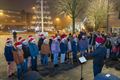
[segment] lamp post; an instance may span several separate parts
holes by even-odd
[[[109,31],[109,3],[110,5],[109,1],[110,0],[107,0],[107,34]]]
[[[44,12],[43,7],[43,0],[41,0],[41,20],[42,32],[44,32],[44,22],[43,13],[44,13],[43,10]]]

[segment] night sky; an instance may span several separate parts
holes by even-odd
[[[0,0],[0,9],[6,9],[17,10],[21,10],[25,9],[26,10],[30,10],[30,9],[35,2],[37,0]]]
[[[34,5],[36,0],[0,0],[0,9],[6,9],[19,10],[23,10],[24,9],[29,11],[33,5]],[[54,0],[48,0],[48,4],[51,6],[52,3],[49,3]]]
[[[32,6],[34,6],[34,5],[36,1],[37,0],[0,0],[0,9],[13,10],[24,10],[28,12],[31,12],[32,10]],[[56,14],[55,10],[54,9],[55,6],[54,5],[57,0],[46,0],[48,1],[48,5],[50,9],[49,9],[51,13],[51,16],[54,18]]]

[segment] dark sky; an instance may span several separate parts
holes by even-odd
[[[8,9],[13,10],[24,10],[28,12],[32,11],[32,6],[35,4],[36,0],[0,0],[0,9],[6,9],[10,10]],[[54,5],[57,0],[46,0],[48,1],[48,5],[50,9],[48,10],[50,10],[52,15],[57,15],[56,14],[54,8],[55,6]],[[56,16],[54,16],[54,17],[55,17]]]
[[[30,7],[34,4],[36,0],[0,0],[0,9],[8,9],[19,10],[26,9],[26,10],[30,9]]]

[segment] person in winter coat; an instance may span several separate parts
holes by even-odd
[[[53,40],[51,45],[51,49],[53,56],[53,62],[55,67],[59,66],[58,65],[58,56],[60,52],[60,44],[57,38],[55,37],[53,37]]]
[[[12,44],[12,39],[11,38],[7,38],[6,43],[4,50],[4,55],[7,62],[7,66],[8,64],[7,68],[8,78],[11,78],[14,74],[15,70],[14,72],[14,63],[13,52],[14,46]]]
[[[28,59],[30,56],[30,52],[29,45],[27,40],[23,39],[22,42],[22,47],[24,54],[24,64],[23,69],[25,74],[28,70]]]
[[[22,45],[21,42],[16,42],[15,45],[15,49],[13,51],[14,60],[16,64],[17,68],[17,76],[18,80],[21,80],[23,77],[23,69],[24,57],[24,53],[22,49]]]
[[[71,43],[72,49],[73,61],[75,64],[77,62],[77,58],[78,46],[78,40],[76,35],[73,35],[73,39]]]
[[[72,50],[71,41],[68,37],[67,40],[67,48],[68,46],[67,54],[67,58],[69,61],[70,57],[70,54]]]
[[[88,48],[88,41],[86,36],[84,35],[83,35],[81,40],[79,42],[79,48],[81,55],[81,56],[85,55],[85,52]]]
[[[95,41],[97,42],[97,46],[94,52],[89,55],[93,57],[93,67],[94,77],[98,75],[100,73],[101,73],[104,63],[105,58],[106,56],[107,50],[104,46],[104,42],[105,42],[103,38],[102,37],[99,41]]]
[[[110,56],[112,60],[116,60],[117,58],[117,50],[118,52],[117,47],[116,45],[112,45],[111,56]]]
[[[61,59],[61,63],[64,63],[65,62],[65,58],[67,51],[67,43],[65,42],[66,40],[66,36],[65,36],[63,37],[62,38],[62,39],[60,43],[60,47]]]
[[[48,63],[48,55],[52,52],[50,50],[49,41],[46,39],[45,39],[41,47],[41,51],[42,57],[43,61],[42,59],[43,63],[42,61],[43,65],[47,65]]]
[[[88,38],[89,44],[89,48],[90,52],[94,51],[92,49],[92,33],[89,33]]]
[[[42,52],[41,51],[41,47],[43,43],[44,39],[45,38],[43,34],[40,34],[39,37],[38,44],[39,52]],[[42,59],[43,61],[42,56],[44,56],[40,53],[40,55],[39,55],[41,63],[43,64],[42,61],[43,63]]]
[[[39,51],[38,47],[35,42],[35,40],[32,36],[29,40],[29,46],[31,59],[32,67],[31,65],[32,70],[37,71],[37,57],[39,53]]]
[[[94,33],[92,33],[91,43],[93,50],[95,50],[95,46],[96,42],[95,44],[97,36],[97,35],[94,31]]]
[[[40,37],[38,43],[38,47],[40,52],[41,51],[41,47],[43,43],[44,39],[43,35],[44,36],[45,35],[41,34],[38,36]]]
[[[111,53],[112,45],[110,39],[111,38],[107,38],[105,45],[105,46],[107,49],[106,59],[107,58],[109,58]]]
[[[51,51],[51,45],[53,40],[52,37],[49,39],[49,43],[50,49]],[[51,62],[53,62],[53,54],[50,54]]]

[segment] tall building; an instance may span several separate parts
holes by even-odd
[[[34,4],[33,11],[34,9],[34,14],[32,23],[34,26],[35,27],[39,27],[40,31],[53,31],[54,29],[52,20],[51,15],[50,8],[48,4],[48,1],[46,0],[36,0],[36,4]]]
[[[3,9],[5,10],[0,10],[0,29],[3,30],[7,30],[20,29],[27,29],[27,26],[29,26],[31,21],[31,18],[32,14],[24,11],[24,10],[21,11],[17,10],[7,10]]]

